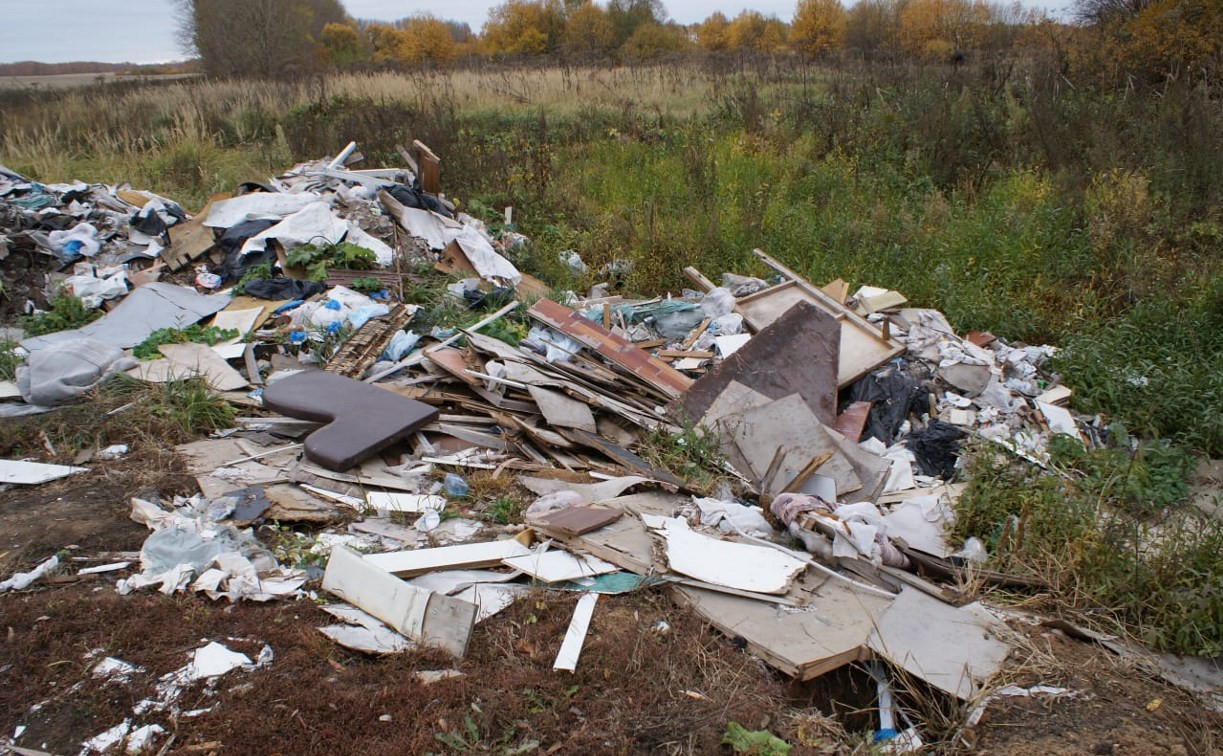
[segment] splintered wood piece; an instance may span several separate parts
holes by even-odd
[[[534,318],[572,338],[668,397],[675,398],[683,394],[693,383],[690,379],[637,347],[630,342],[591,322],[569,308],[547,299],[541,299],[527,311]]]
[[[570,536],[578,536],[601,528],[619,519],[623,514],[623,510],[601,507],[577,506],[564,509],[544,517],[543,522],[553,529]]]
[[[325,369],[330,372],[352,378],[359,378],[371,364],[373,364],[398,332],[410,321],[418,308],[414,305],[397,304],[386,316],[370,319],[348,339],[341,346],[328,362]]]

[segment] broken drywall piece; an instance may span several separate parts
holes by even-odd
[[[839,580],[828,580],[813,593],[807,606],[793,609],[703,589],[680,587],[673,588],[673,595],[728,636],[743,639],[749,651],[772,666],[800,680],[809,680],[850,663],[870,657],[865,643],[872,632],[876,618],[890,603],[889,599],[859,591]]]
[[[482,583],[469,586],[455,594],[455,598],[474,604],[477,608],[475,623],[480,623],[507,608],[520,598],[528,594],[531,590],[527,586],[487,583]]]
[[[387,492],[370,491],[366,495],[367,504],[382,513],[389,512],[422,513],[428,510],[440,511],[446,507],[446,500],[443,496]]]
[[[1076,424],[1069,410],[1047,402],[1037,401],[1037,405],[1045,419],[1052,433],[1068,435],[1077,438],[1081,438]]]
[[[543,552],[534,552],[524,555],[502,559],[502,564],[529,575],[540,582],[551,583],[576,580],[617,571],[618,567],[595,557],[587,556],[576,556],[560,550],[551,550]]]
[[[319,631],[325,636],[344,647],[365,653],[382,655],[398,653],[415,648],[414,644],[402,635],[392,630],[376,618],[355,607],[346,605],[325,605],[319,608],[342,621],[346,624],[320,627]]]
[[[1069,400],[1073,393],[1071,389],[1063,385],[1059,385],[1049,389],[1035,398],[1036,403],[1064,406]]]
[[[596,593],[586,593],[578,601],[561,647],[553,666],[554,671],[563,671],[574,672],[586,637],[596,604],[600,594]]]
[[[323,579],[323,588],[377,618],[409,639],[424,645],[442,649],[457,657],[464,656],[475,619],[476,607],[469,603],[412,586],[347,548],[340,546],[333,549]]]
[[[365,555],[365,560],[394,575],[409,576],[441,569],[459,569],[498,566],[503,559],[527,555],[531,553],[530,549],[512,538],[496,541]]]
[[[518,481],[521,485],[539,496],[543,496],[561,491],[572,491],[578,494],[587,504],[600,502],[620,496],[625,491],[638,485],[657,482],[649,478],[638,476],[625,476],[613,478],[595,483],[574,483],[563,480],[522,476]]]
[[[946,540],[946,530],[950,527],[953,514],[939,494],[932,494],[907,499],[895,505],[883,519],[887,527],[887,535],[891,538],[900,538],[910,547],[938,557],[946,557],[950,555]]]
[[[997,621],[978,603],[955,607],[906,585],[888,609],[881,614],[867,643],[872,650],[930,684],[964,700],[970,699],[979,691],[982,684],[997,672],[1010,649],[1008,645],[997,638]]]
[[[772,548],[717,539],[692,531],[685,519],[678,518],[659,518],[662,533],[666,541],[666,558],[672,570],[705,582],[751,592],[766,594],[781,594],[787,592],[793,579],[805,569],[806,563]]]
[[[454,595],[474,585],[480,584],[503,583],[517,578],[522,573],[516,572],[499,572],[491,570],[474,570],[442,570],[426,573],[407,580],[411,584],[424,589],[443,594]]]
[[[31,462],[16,460],[0,460],[0,484],[37,485],[69,476],[81,472],[86,472],[89,468]]]
[[[73,339],[90,338],[124,350],[143,342],[153,331],[164,328],[180,329],[195,323],[225,308],[231,300],[231,294],[227,292],[209,295],[199,294],[192,288],[165,283],[152,283],[135,289],[112,310],[101,318],[78,329],[62,331],[22,340],[22,346],[32,352],[55,343]]]
[[[550,426],[575,428],[592,433],[598,432],[593,412],[588,404],[571,398],[564,393],[529,384],[528,390],[532,398],[539,407],[545,419]]]

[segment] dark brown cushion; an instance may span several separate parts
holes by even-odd
[[[311,370],[271,383],[263,392],[264,407],[290,417],[328,423],[307,437],[304,445],[307,458],[335,472],[347,470],[393,444],[409,436],[421,427],[437,419],[439,413],[436,408],[356,380],[319,370]]]

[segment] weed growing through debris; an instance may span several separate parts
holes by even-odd
[[[989,448],[977,448],[967,455],[968,486],[956,505],[955,539],[976,536],[985,542],[995,569],[1040,577],[1052,587],[1056,600],[1110,631],[1128,632],[1159,649],[1188,654],[1215,655],[1223,651],[1223,624],[1219,623],[1217,595],[1223,585],[1223,523],[1177,504],[1184,498],[1179,471],[1187,462],[1182,453],[1156,443],[1133,450],[1109,449],[1068,453],[1062,444],[1055,446],[1054,468],[1063,474],[1050,475]]]
[[[23,363],[23,359],[16,351],[18,346],[17,342],[7,338],[0,339],[0,380],[11,381],[15,379],[15,373],[17,366]]]
[[[105,384],[101,391],[112,397],[122,397],[133,404],[142,412],[154,417],[169,420],[183,436],[189,437],[231,427],[234,423],[235,411],[232,405],[212,392],[202,376],[150,385],[126,375],[117,375]]]
[[[152,360],[162,356],[158,348],[166,344],[198,343],[212,346],[222,341],[238,338],[240,333],[235,329],[227,329],[194,324],[184,329],[166,328],[155,330],[143,341],[133,348],[133,356],[141,360]]]
[[[685,424],[679,433],[672,434],[660,429],[647,434],[638,453],[644,459],[663,468],[698,488],[711,493],[717,483],[724,478],[725,459],[718,436],[713,432],[696,425]]]
[[[78,328],[87,324],[101,316],[101,311],[87,308],[81,299],[61,291],[50,300],[50,310],[19,318],[19,325],[28,337],[38,336],[59,331]]]

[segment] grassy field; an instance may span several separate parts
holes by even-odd
[[[166,194],[196,210],[210,194],[279,172],[294,161],[328,155],[355,139],[371,165],[399,163],[394,147],[419,137],[442,156],[446,192],[495,226],[506,204],[535,247],[516,262],[560,286],[584,286],[556,262],[557,250],[574,249],[594,268],[616,259],[632,263],[626,288],[644,294],[680,290],[684,265],[695,265],[714,278],[725,270],[764,275],[749,253],[758,246],[820,283],[835,278],[899,289],[914,305],[941,308],[958,330],[987,329],[1007,339],[1062,346],[1056,365],[1074,390],[1077,410],[1103,414],[1172,455],[1223,455],[1223,99],[1209,89],[1168,85],[1158,91],[1097,91],[1032,61],[968,66],[814,66],[782,58],[594,70],[571,68],[492,68],[438,72],[345,74],[293,82],[185,82],[0,94],[0,163],[41,180],[125,181]],[[1169,496],[1165,473],[1134,476],[1137,462],[1181,478],[1189,467],[1132,446],[1096,460],[1066,460],[1060,471],[1076,484],[1039,488],[1014,470],[982,466],[964,516],[976,535],[995,536],[1008,518],[1038,511],[1075,511],[1006,557],[1054,577],[1068,603],[1105,609],[1165,648],[1217,652],[1223,648],[1217,523],[1186,529],[1147,554],[1144,547],[1185,497]],[[1069,552],[1102,505],[1124,508],[1134,499],[1160,504],[1132,511],[1131,529]],[[1185,591],[1216,596],[1185,609]],[[1191,570],[1189,583],[1168,577]],[[1125,481],[1121,489],[1092,481]],[[1048,560],[1060,550],[1074,559]]]

